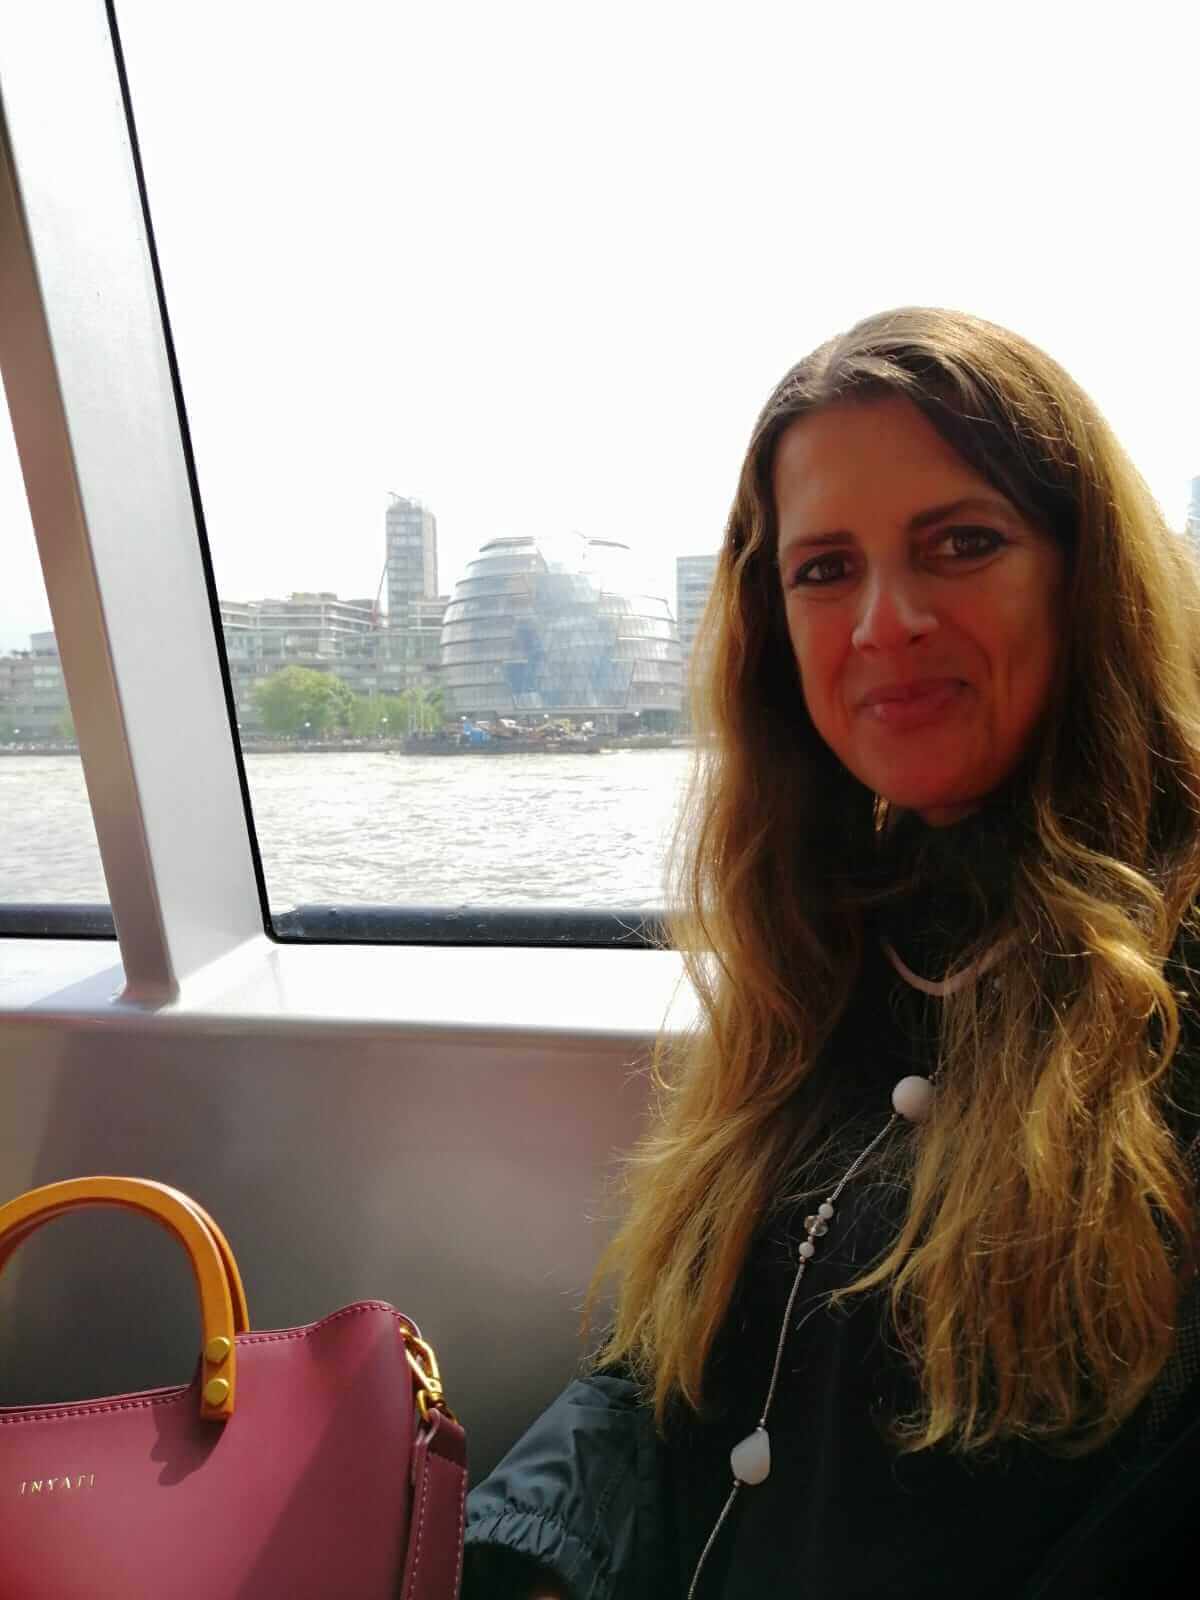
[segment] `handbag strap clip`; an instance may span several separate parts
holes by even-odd
[[[407,1359],[418,1383],[416,1402],[423,1422],[429,1422],[429,1407],[434,1407],[453,1421],[457,1419],[446,1403],[439,1367],[433,1347],[409,1326],[402,1324],[402,1334]]]

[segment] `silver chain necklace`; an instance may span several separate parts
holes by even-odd
[[[770,1441],[767,1423],[773,1403],[795,1302],[810,1261],[816,1253],[817,1241],[828,1233],[841,1193],[900,1120],[918,1124],[927,1117],[933,1101],[934,1072],[929,1078],[913,1075],[899,1080],[892,1092],[893,1111],[885,1124],[854,1160],[814,1213],[804,1219],[805,1239],[798,1247],[798,1263],[781,1321],[772,1370],[760,1416],[754,1430],[736,1445],[729,1454],[734,1483],[698,1560],[686,1600],[694,1600],[705,1563],[743,1487],[754,1487],[767,1479],[771,1469]],[[925,979],[912,972],[886,940],[882,942],[885,955],[902,978],[920,992],[941,997],[954,994],[997,963],[1016,940],[1013,935],[998,942],[976,961],[939,981]]]

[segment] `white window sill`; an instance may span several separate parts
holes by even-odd
[[[232,1032],[327,1028],[336,1031],[573,1040],[624,1039],[641,1044],[651,1041],[668,1020],[673,1028],[686,1027],[696,1012],[694,997],[683,983],[681,959],[671,951],[500,947],[279,945],[261,935],[190,978],[175,1002],[151,1009],[123,999],[124,975],[115,941],[0,940],[0,1013],[30,1022],[122,1024],[137,1029]]]

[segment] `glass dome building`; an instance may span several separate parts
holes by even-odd
[[[477,718],[508,717],[528,723],[550,716],[593,721],[599,731],[614,731],[625,725],[669,732],[677,726],[682,704],[681,647],[668,603],[643,593],[628,545],[573,534],[551,538],[512,537],[489,540],[467,567],[446,610],[441,633],[442,682],[447,716]]]

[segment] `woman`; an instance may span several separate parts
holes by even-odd
[[[1092,403],[1054,362],[1013,333],[967,315],[911,308],[867,319],[789,371],[760,416],[743,467],[705,623],[697,764],[673,934],[702,1003],[703,1026],[681,1045],[660,1043],[654,1123],[631,1170],[628,1214],[601,1267],[617,1274],[616,1316],[590,1376],[569,1387],[471,1498],[465,1595],[589,1597],[1063,1596],[1161,1592],[1189,1549],[1188,1508],[1200,1493],[1200,1405],[1192,1143],[1200,1129],[1200,1062],[1186,952],[1200,879],[1200,595],[1189,557]]]

